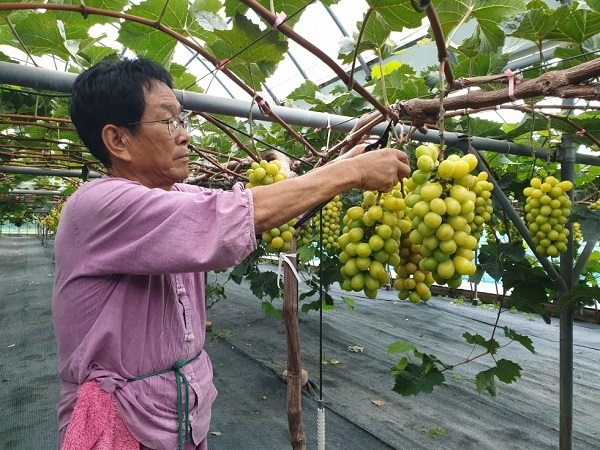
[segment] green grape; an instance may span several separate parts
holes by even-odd
[[[246,175],[248,178],[248,183],[246,184],[246,188],[252,188],[259,185],[267,185],[287,179],[287,173],[281,169],[281,162],[278,160],[267,161],[262,159],[260,162],[253,162],[250,169],[246,170]]]
[[[345,226],[337,240],[339,254],[338,258],[342,264],[341,273],[344,278],[342,289],[346,290],[363,291],[368,298],[375,298],[379,288],[387,285],[390,281],[390,275],[387,266],[392,263],[398,263],[400,259],[398,252],[398,239],[401,233],[400,226],[407,227],[400,222],[406,219],[404,213],[406,205],[398,184],[390,192],[380,193],[372,191],[363,191],[363,199],[360,205],[355,205],[349,208],[341,221]]]
[[[262,160],[259,162],[253,162],[250,169],[247,170],[246,174],[250,182],[246,184],[247,189],[259,185],[266,185],[281,181],[287,178],[287,174],[281,170],[281,162],[277,160],[268,161]],[[266,253],[286,253],[290,250],[292,241],[295,233],[295,227],[296,219],[293,219],[288,222],[264,232],[261,237],[266,244]],[[304,234],[301,239],[304,244],[310,242],[310,235]]]
[[[563,245],[570,231],[563,226],[567,221],[570,214],[571,201],[567,193],[573,188],[572,182],[566,180],[561,182],[553,176],[548,176],[545,180],[535,177],[530,180],[530,186],[524,188],[523,193],[526,197],[526,203],[524,207],[525,215],[524,219],[536,251],[543,257],[555,257],[566,250],[566,245]]]
[[[423,259],[418,263],[420,270],[430,272],[438,284],[460,284],[462,275],[469,275],[475,272],[474,256],[485,224],[490,221],[493,213],[491,194],[494,185],[487,181],[487,173],[471,174],[478,164],[476,155],[468,154],[464,156],[453,155],[435,165],[436,168],[424,182],[422,174],[418,174],[417,179],[405,184],[406,190],[406,216],[412,220],[412,230],[404,237],[410,245],[419,247],[418,251]],[[401,278],[396,287],[405,295],[412,290],[412,283],[405,284],[406,277]],[[420,286],[421,293],[425,293],[424,286]],[[411,264],[403,260],[403,264]]]

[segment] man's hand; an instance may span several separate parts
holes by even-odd
[[[361,154],[352,159],[355,164],[356,170],[361,172],[358,187],[363,190],[377,190],[383,192],[387,192],[397,183],[410,175],[410,168],[407,154],[401,150],[390,148],[385,148]]]

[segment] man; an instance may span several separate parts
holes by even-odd
[[[55,241],[56,270],[53,310],[62,391],[58,411],[61,447],[83,449],[85,440],[110,448],[138,448],[159,450],[206,449],[211,405],[216,396],[210,360],[203,348],[205,337],[204,272],[237,265],[256,247],[255,235],[283,223],[343,191],[353,188],[387,191],[410,172],[405,153],[391,148],[364,154],[362,145],[318,170],[268,186],[261,186],[248,190],[238,183],[230,191],[212,190],[179,183],[188,176],[188,149],[189,135],[167,71],[153,61],[138,59],[111,64],[101,63],[82,73],[73,84],[70,115],[84,144],[106,167],[108,176],[85,184],[65,203]]]

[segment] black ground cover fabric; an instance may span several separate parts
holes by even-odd
[[[511,385],[498,383],[499,391],[496,398],[475,392],[474,374],[490,366],[489,356],[457,368],[444,385],[436,388],[432,394],[403,397],[392,391],[393,381],[388,371],[400,358],[387,353],[388,344],[400,340],[412,342],[421,351],[433,354],[452,365],[474,354],[461,336],[465,331],[489,338],[497,312],[465,303],[460,305],[447,298],[432,298],[427,304],[415,305],[398,301],[394,291],[381,290],[377,301],[351,294],[357,305],[352,314],[339,302],[334,311],[324,313],[323,338],[323,397],[326,409],[326,449],[402,449],[542,450],[559,448],[559,330],[557,318],[549,326],[540,319],[518,313],[503,312],[499,323],[531,338],[537,354],[532,354],[515,342],[499,351],[499,357],[512,360],[523,367],[523,377]],[[55,405],[59,397],[55,346],[51,318],[51,295],[53,272],[51,241],[43,246],[37,237],[0,237],[0,449],[19,450],[56,449]],[[211,355],[219,395],[214,406],[209,441],[210,450],[280,450],[289,449],[285,382],[281,375],[286,363],[284,326],[282,321],[266,316],[247,285],[226,284],[227,299],[217,303],[207,313],[214,327],[207,337],[206,351]],[[573,450],[600,449],[598,378],[600,367],[600,325],[576,322],[574,326],[574,415]],[[314,312],[299,315],[302,361],[311,381],[319,386],[319,315]],[[303,394],[303,416],[308,449],[316,449],[316,400]],[[347,294],[335,289],[330,292],[336,300]],[[349,346],[363,347],[361,352],[349,352]],[[277,266],[265,266],[264,270],[277,270]],[[496,337],[505,343],[502,333]]]

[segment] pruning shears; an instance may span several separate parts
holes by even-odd
[[[369,151],[378,149],[383,148],[388,145],[389,136],[392,126],[392,121],[390,121],[387,127],[380,137],[376,142],[369,144],[365,147],[365,151]]]

